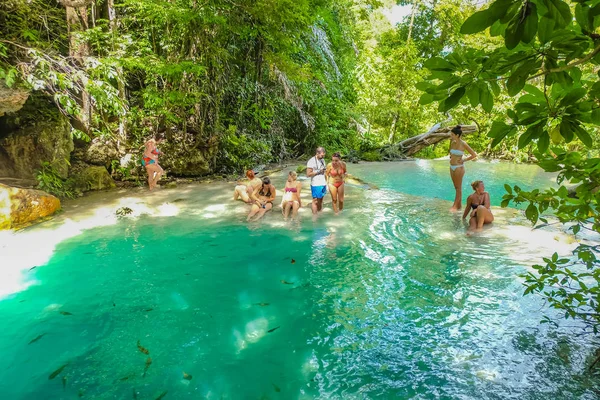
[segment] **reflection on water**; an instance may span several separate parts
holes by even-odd
[[[348,189],[348,207],[339,218],[328,214],[314,223],[306,213],[301,224],[283,224],[275,211],[260,224],[243,224],[243,210],[230,215],[231,206],[215,207],[199,193],[189,191],[186,202],[177,202],[177,213],[158,218],[140,217],[121,220],[111,226],[93,229],[60,244],[48,263],[28,273],[39,283],[0,302],[0,315],[6,328],[0,331],[0,392],[10,399],[75,398],[130,398],[134,390],[140,398],[156,398],[167,389],[167,398],[184,399],[207,398],[393,398],[496,399],[594,398],[599,385],[585,370],[594,342],[569,334],[578,331],[571,320],[558,329],[538,324],[546,310],[538,297],[522,297],[523,288],[517,275],[555,248],[564,253],[569,248],[554,240],[553,234],[506,223],[509,214],[479,237],[466,238],[461,218],[446,212],[449,203],[429,196],[417,197],[387,188],[380,190]],[[373,175],[385,188],[385,174],[374,166]],[[64,363],[66,367],[55,380],[47,377]],[[139,339],[150,355],[142,354],[136,345]],[[153,360],[143,376],[148,356]],[[192,375],[192,380],[183,379],[183,372]]]

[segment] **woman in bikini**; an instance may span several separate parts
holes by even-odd
[[[149,189],[151,192],[157,185],[157,183],[160,179],[164,172],[158,163],[158,155],[162,153],[157,149],[156,145],[156,141],[154,138],[149,140],[145,144],[145,149],[142,161],[142,164],[146,169],[148,175],[148,179]]]
[[[302,206],[300,197],[302,185],[301,183],[297,181],[297,173],[294,171],[290,171],[284,189],[284,193],[281,204],[284,217],[286,221],[289,215],[290,209],[292,209],[292,219],[296,218],[298,213],[298,209]]]
[[[344,207],[344,187],[345,177],[347,173],[346,164],[341,161],[341,157],[339,152],[337,152],[332,155],[332,162],[327,165],[326,170],[326,177],[331,195],[334,212],[337,215]]]
[[[255,189],[251,196],[253,203],[252,207],[246,221],[256,221],[263,217],[266,212],[271,210],[276,196],[276,189],[271,183],[269,177],[264,177],[260,186]]]
[[[450,151],[450,175],[455,188],[455,199],[450,211],[455,212],[461,209],[462,195],[462,183],[465,172],[464,162],[472,160],[476,158],[477,154],[465,141],[461,139],[462,129],[460,125],[455,126],[457,127],[452,128],[450,136],[451,136]],[[462,158],[466,150],[470,155],[468,158]]]
[[[481,231],[484,224],[489,224],[494,221],[494,217],[491,211],[491,202],[489,193],[485,191],[484,181],[478,180],[472,183],[471,185],[474,191],[467,199],[467,203],[462,218],[465,219],[470,212],[471,214],[469,222],[468,234]]]
[[[245,184],[240,183],[235,187],[234,192],[233,199],[237,200],[238,198],[247,203],[252,203],[250,196],[254,191],[254,190],[262,185],[261,179],[255,176],[254,170],[248,170],[246,173],[246,177],[248,178],[249,182]]]

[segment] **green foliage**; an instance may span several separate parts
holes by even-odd
[[[362,160],[369,161],[382,161],[382,157],[380,153],[378,151],[374,150],[373,151],[369,151],[363,152],[360,156]]]
[[[535,148],[540,167],[549,172],[558,173],[558,189],[524,191],[518,187],[505,186],[507,193],[503,196],[502,206],[507,207],[511,202],[527,204],[525,215],[534,224],[548,225],[547,213],[551,213],[575,234],[585,231],[600,232],[600,214],[597,207],[600,197],[600,163],[596,146],[600,121],[600,86],[596,72],[600,59],[600,38],[595,32],[600,26],[600,7],[595,0],[564,1],[560,0],[521,1],[511,0],[496,0],[486,8],[471,15],[460,28],[465,35],[489,29],[489,34],[503,39],[503,44],[488,48],[477,47],[455,48],[448,56],[431,59],[425,65],[431,72],[427,83],[420,85],[422,103],[439,102],[440,109],[448,110],[461,104],[480,105],[488,112],[494,109],[494,98],[501,94],[500,82],[505,85],[507,94],[517,100],[515,105],[496,117],[488,132],[494,146],[516,144],[519,149]],[[600,247],[581,244],[570,258],[560,259],[556,253],[525,276],[525,294],[540,293],[552,307],[565,311],[564,318],[578,318],[597,335],[600,324],[600,304],[597,299],[600,288],[600,263],[597,258]]]
[[[49,162],[41,162],[41,169],[36,172],[36,179],[38,182],[38,187],[39,189],[54,195],[60,198],[73,198],[77,195],[73,188],[72,180],[63,180]]]

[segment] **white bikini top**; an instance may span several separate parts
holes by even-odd
[[[451,149],[450,152],[452,155],[460,156],[464,155],[464,151],[456,149]]]

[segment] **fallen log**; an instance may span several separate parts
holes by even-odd
[[[450,132],[453,127],[444,127],[408,138],[400,142],[384,146],[379,150],[384,160],[389,160],[409,157],[415,154],[424,148],[450,138]],[[462,125],[463,135],[467,135],[477,132],[477,125]]]

